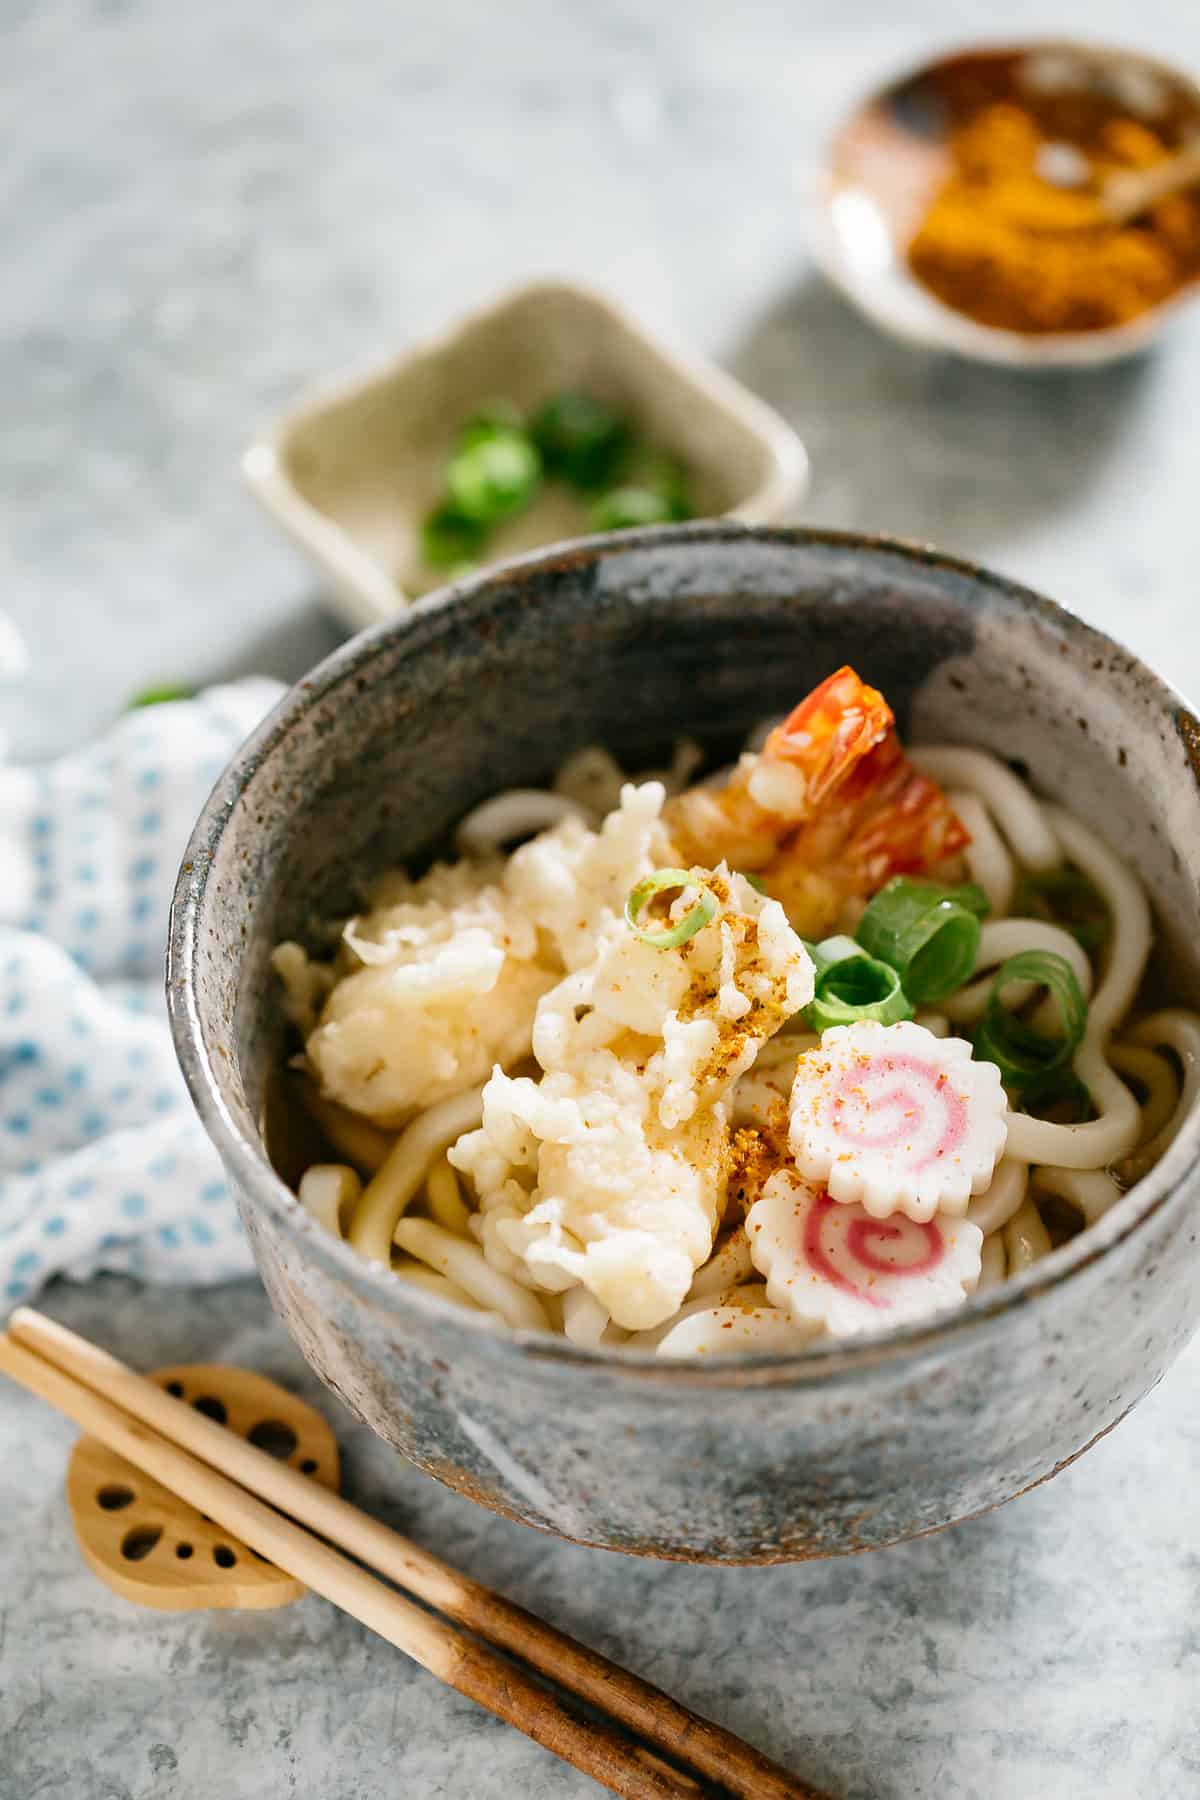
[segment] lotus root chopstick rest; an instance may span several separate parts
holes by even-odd
[[[94,1572],[121,1597],[161,1610],[229,1608],[262,1609],[288,1604],[306,1591],[302,1583],[265,1560],[236,1538],[92,1437],[84,1436],[77,1441],[68,1464],[67,1497],[80,1549]],[[339,1487],[339,1456],[333,1433],[323,1416],[269,1379],[241,1369],[218,1365],[179,1365],[159,1369],[149,1378],[172,1394],[334,1491]]]

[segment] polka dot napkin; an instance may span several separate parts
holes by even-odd
[[[175,1060],[166,1020],[162,973],[170,895],[187,838],[215,780],[235,749],[282,691],[274,682],[251,680],[208,690],[195,699],[143,708],[122,717],[100,742],[40,768],[0,767],[0,1315],[61,1272],[80,1279],[102,1270],[120,1271],[158,1282],[205,1284],[244,1275],[253,1267],[221,1166],[193,1111]]]

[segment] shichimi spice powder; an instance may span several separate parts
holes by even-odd
[[[1176,146],[1132,115],[1081,119],[1077,102],[1065,103],[1063,120],[1055,120],[1053,99],[1040,94],[1036,107],[998,99],[957,123],[950,137],[952,168],[921,221],[907,253],[914,275],[944,303],[988,326],[1035,334],[1099,330],[1125,323],[1164,300],[1200,273],[1200,192],[1183,192],[1162,200],[1137,221],[1119,228],[1098,222],[1097,198],[1105,178],[1119,171],[1145,168],[1170,155]],[[1053,180],[1056,162],[1072,168],[1072,186]]]

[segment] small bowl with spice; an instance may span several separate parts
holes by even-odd
[[[808,461],[802,443],[785,421],[716,365],[665,343],[604,297],[570,283],[542,280],[507,293],[441,334],[364,373],[336,379],[305,399],[249,447],[242,466],[252,492],[329,579],[338,610],[355,628],[379,622],[421,594],[489,563],[585,533],[713,515],[766,524],[788,516],[808,486]]]
[[[893,81],[861,104],[838,132],[830,152],[815,248],[826,273],[861,311],[892,334],[916,343],[992,363],[1029,367],[1097,365],[1128,355],[1151,344],[1174,311],[1200,290],[1200,88],[1173,68],[1139,54],[1077,43],[1047,43],[958,51]]]

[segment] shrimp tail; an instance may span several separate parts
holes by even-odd
[[[880,692],[862,682],[853,669],[845,665],[817,686],[769,735],[748,779],[748,795],[764,810],[782,820],[799,823],[812,816],[885,739],[895,717]]]

